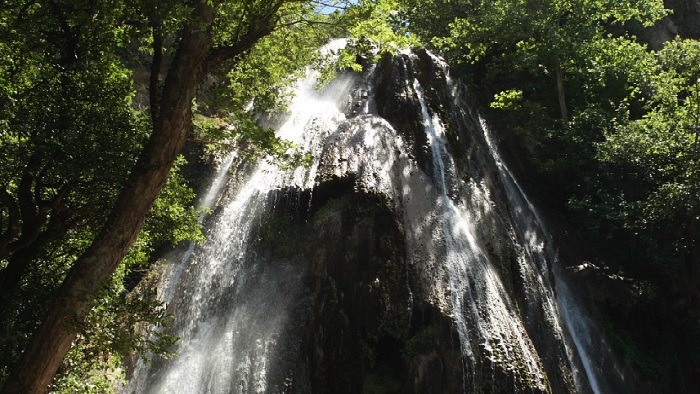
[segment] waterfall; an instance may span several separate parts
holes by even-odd
[[[590,343],[595,333],[556,272],[560,261],[543,218],[502,159],[485,123],[463,100],[443,61],[426,51],[385,57],[361,75],[345,73],[319,92],[312,73],[299,84],[287,118],[277,129],[279,135],[315,156],[310,167],[286,170],[265,163],[229,179],[206,226],[207,241],[169,260],[173,266],[166,275],[163,297],[177,320],[171,331],[180,338],[174,358],[151,363],[139,362],[124,393],[472,392],[603,392],[607,386],[591,359]],[[212,204],[224,177],[218,177],[205,200]]]
[[[256,265],[256,255],[249,250],[253,230],[266,206],[270,190],[285,186],[312,187],[318,165],[318,160],[309,167],[285,171],[267,162],[257,167],[243,184],[237,186],[218,214],[208,223],[205,243],[197,248],[190,248],[179,261],[187,267],[175,270],[163,279],[177,288],[164,293],[170,309],[178,318],[173,331],[180,338],[175,359],[148,365],[141,361],[126,391],[141,393],[263,393],[273,391],[268,386],[266,376],[270,355],[276,351],[276,341],[288,324],[292,305],[300,299],[302,291],[299,281],[304,271],[290,263],[270,268]],[[278,130],[279,136],[298,145],[301,151],[316,151],[328,133],[332,132],[345,117],[338,107],[346,97],[354,76],[341,77],[320,93],[315,89],[316,79],[310,76],[298,84],[295,97],[290,107],[290,117]],[[211,203],[213,199],[209,196],[203,200]],[[212,190],[218,187],[215,179]]]
[[[431,149],[434,182],[437,196],[436,213],[442,223],[442,236],[445,242],[436,246],[444,248],[445,260],[449,278],[453,316],[457,325],[460,337],[465,353],[471,360],[475,360],[471,344],[476,341],[483,349],[493,363],[511,362],[515,357],[524,361],[528,376],[535,381],[543,380],[544,376],[537,358],[533,353],[532,346],[524,328],[515,314],[516,309],[494,269],[476,235],[477,231],[467,210],[459,207],[455,203],[447,194],[448,187],[445,176],[447,166],[453,166],[453,159],[445,147],[444,128],[439,118],[429,114],[423,91],[417,79],[413,79],[413,86],[420,104],[423,123]],[[471,337],[470,323],[476,330],[476,338]],[[484,200],[486,196],[480,195],[478,200]]]
[[[556,265],[559,261],[555,250],[548,249],[543,245],[544,240],[552,238],[538,210],[528,198],[521,186],[501,158],[497,148],[494,143],[484,119],[480,117],[479,123],[484,133],[485,140],[492,154],[501,178],[504,182],[511,205],[527,208],[520,210],[516,210],[517,225],[520,236],[524,239],[530,261],[534,261],[540,264],[539,271],[546,273],[551,271],[557,279],[557,295],[551,294],[551,283],[540,283],[542,288],[547,289],[548,293],[544,298],[547,302],[548,309],[552,312],[552,316],[560,316],[553,322],[561,332],[559,325],[563,321],[581,359],[591,390],[595,393],[602,393],[599,372],[593,364],[590,345],[592,334],[590,324],[578,307],[564,280],[558,273],[560,269],[546,265],[550,261]],[[582,377],[578,375],[578,371],[572,366],[577,374],[578,387],[582,386]],[[567,354],[569,358],[573,358],[572,350],[567,347]],[[549,275],[542,275],[541,279],[548,282]],[[532,226],[533,221],[537,227]]]

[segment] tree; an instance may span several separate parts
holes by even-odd
[[[77,28],[72,28],[84,15],[67,16],[64,6],[42,7],[29,3],[15,17],[10,8],[3,11],[2,18],[6,23],[2,29],[5,65],[0,66],[4,75],[2,144],[0,148],[4,161],[0,174],[2,207],[7,216],[0,239],[0,260],[8,259],[8,265],[0,274],[0,289],[11,292],[27,267],[26,259],[16,258],[24,251],[36,248],[35,242],[47,227],[70,227],[66,223],[59,225],[59,216],[65,222],[74,220],[64,216],[86,194],[79,191],[89,183],[96,200],[104,197],[120,176],[124,178],[130,166],[129,157],[134,159],[145,134],[129,108],[123,105],[131,92],[131,83],[125,70],[115,67],[114,59],[107,56],[96,57],[93,51],[109,41],[103,27],[98,24],[87,25],[90,29],[89,38]],[[42,29],[50,29],[53,34],[48,34]],[[87,64],[80,59],[91,60]],[[104,149],[111,145],[116,149]]]
[[[407,0],[407,19],[416,18],[425,24],[423,13],[435,14],[437,10],[428,8],[438,5],[450,11],[444,19],[449,29],[439,28],[436,36],[431,26],[426,30],[434,35],[428,37],[438,48],[458,54],[458,58],[470,62],[476,62],[485,57],[504,57],[510,72],[522,70],[535,75],[543,73],[553,76],[556,87],[561,121],[565,123],[570,120],[570,111],[567,105],[565,82],[566,73],[576,70],[581,62],[581,54],[587,45],[607,37],[612,26],[620,26],[634,19],[649,26],[665,14],[662,3],[654,0],[623,2],[611,0],[549,0],[545,1],[517,0],[450,2],[434,0],[427,2]]]
[[[150,134],[115,200],[104,224],[87,249],[75,260],[55,296],[46,318],[37,330],[3,389],[3,393],[45,393],[64,355],[68,352],[76,334],[76,322],[81,319],[91,301],[112,275],[135,241],[151,208],[165,185],[172,167],[192,128],[193,102],[208,76],[220,76],[221,70],[239,70],[255,53],[255,47],[270,39],[279,42],[280,53],[307,54],[324,37],[309,27],[322,25],[316,12],[318,6],[344,6],[344,1],[321,2],[288,0],[264,1],[213,1],[196,0],[185,2],[154,1],[141,4],[122,2],[115,5],[87,4],[78,0],[59,3],[48,0],[8,4],[1,22],[10,36],[17,37],[30,48],[33,44],[30,34],[24,35],[15,26],[27,17],[33,17],[35,30],[48,30],[47,37],[59,37],[64,45],[53,46],[61,49],[59,57],[67,62],[79,59],[97,67],[103,53],[111,57],[123,50],[107,39],[125,34],[130,39],[137,37],[149,42],[152,54],[148,80],[148,112],[150,116]],[[8,200],[9,191],[3,194],[4,214],[10,219],[3,226],[3,234],[17,238],[17,211]],[[251,117],[239,107],[227,114],[241,125],[250,125],[245,119]],[[280,73],[259,76],[269,87]],[[61,185],[53,187],[48,193],[55,198],[61,195]],[[278,148],[280,140],[267,137],[263,142]],[[297,55],[292,62],[296,67],[309,58]],[[254,128],[247,136],[253,138],[260,135],[261,130]],[[13,51],[12,45],[3,41],[2,51]],[[75,76],[66,75],[68,82],[83,80]],[[120,64],[120,59],[111,58],[107,65]],[[287,39],[300,47],[283,46]],[[19,167],[34,167],[31,159]],[[43,65],[46,59],[28,59]],[[233,82],[245,75],[233,73]],[[97,35],[106,41],[89,41]],[[297,40],[303,30],[307,40]],[[242,97],[244,92],[234,92],[234,96]],[[94,58],[84,57],[84,53],[92,53]],[[144,11],[130,14],[131,9]],[[7,186],[13,191],[16,185]],[[42,207],[43,201],[35,200]]]
[[[682,294],[683,302],[690,307],[700,302],[700,291],[698,287],[700,254],[699,229],[700,204],[697,197],[700,192],[700,95],[700,68],[695,60],[700,54],[700,43],[696,40],[677,40],[668,43],[654,55],[649,55],[645,73],[639,75],[636,84],[639,94],[644,97],[645,113],[640,117],[633,117],[625,106],[621,107],[617,120],[607,131],[605,140],[598,145],[598,157],[604,167],[624,169],[616,178],[628,178],[626,182],[605,182],[605,193],[612,198],[599,200],[596,210],[614,210],[620,212],[615,221],[623,228],[642,239],[643,253],[653,266],[660,267],[665,276],[677,276],[680,280],[675,292]]]
[[[85,17],[86,12],[70,11],[74,3],[7,2],[0,11],[0,50],[2,57],[0,72],[3,88],[0,92],[0,158],[0,289],[3,295],[0,304],[0,381],[4,383],[8,367],[13,364],[48,307],[48,302],[75,258],[86,246],[103,223],[147,135],[146,121],[129,105],[133,90],[129,71],[118,64],[113,49],[119,48],[123,38],[114,31],[116,12],[97,20]],[[155,238],[141,243],[147,249]],[[188,201],[172,199],[180,207]]]
[[[126,28],[119,22],[129,17],[122,8],[100,10],[96,5],[77,2],[9,2],[0,11],[0,50],[3,54],[0,69],[3,86],[0,96],[0,215],[0,290],[3,294],[0,310],[0,385],[6,380],[8,367],[13,364],[48,307],[49,302],[77,256],[84,251],[106,220],[112,205],[148,135],[148,118],[132,107],[133,91],[132,72],[122,65],[118,55],[129,42]],[[146,223],[151,234],[142,233],[137,246],[122,264],[121,270],[126,272],[144,261],[147,255],[157,244],[184,238],[197,237],[197,212],[186,206],[193,197],[175,171],[170,177],[160,204],[169,203],[168,211],[182,213],[165,221],[157,218],[165,209],[157,207]],[[109,286],[113,293],[108,298],[117,302],[118,286]],[[99,13],[103,18],[92,18]]]

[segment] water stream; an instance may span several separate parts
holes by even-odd
[[[416,103],[420,113],[410,114],[425,134],[426,147],[415,147],[405,131],[397,130],[397,120],[380,117],[375,82],[389,72],[375,69],[360,76],[346,73],[319,92],[312,74],[299,84],[287,118],[278,129],[278,134],[315,156],[310,167],[286,171],[262,162],[237,183],[217,175],[203,205],[220,204],[206,224],[208,240],[176,257],[165,281],[163,297],[177,320],[172,332],[180,337],[175,358],[148,364],[140,361],[124,393],[280,393],[305,392],[324,383],[313,382],[309,357],[324,360],[323,349],[303,349],[309,328],[300,325],[307,310],[326,307],[312,302],[334,298],[312,295],[306,276],[318,260],[316,256],[267,262],[253,246],[255,234],[275,189],[309,190],[308,211],[314,206],[314,189],[324,180],[351,176],[356,182],[355,189],[383,196],[394,210],[405,238],[404,284],[409,294],[408,306],[421,302],[433,305],[451,321],[459,342],[463,391],[546,392],[552,388],[570,392],[602,392],[599,373],[590,360],[589,342],[592,335],[584,316],[556,274],[557,256],[543,219],[500,156],[486,124],[461,102],[454,84],[447,77],[442,88],[451,94],[450,103],[435,103],[435,94],[416,70],[432,67],[447,75],[446,65],[431,54],[429,67],[412,53],[397,56],[396,91],[382,96]],[[426,372],[413,373],[419,363],[441,357],[435,350],[405,363],[406,382],[433,378]],[[454,138],[457,129],[465,131],[470,123],[475,135]],[[463,141],[464,147],[454,147],[455,141]],[[409,310],[408,324],[414,321]]]
[[[242,185],[238,185],[216,215],[208,223],[205,244],[188,249],[179,260],[182,267],[174,270],[164,279],[169,285],[164,295],[170,310],[178,316],[174,331],[179,338],[176,358],[148,365],[141,360],[125,392],[146,393],[263,393],[272,391],[267,382],[267,372],[270,356],[282,351],[276,345],[277,338],[282,335],[288,325],[293,306],[302,296],[301,278],[304,268],[292,265],[256,266],[256,256],[249,248],[253,229],[266,205],[270,191],[284,186],[312,187],[319,163],[317,157],[310,167],[283,171],[274,164],[264,163],[255,168]],[[338,106],[346,97],[355,77],[349,76],[338,79],[321,93],[315,89],[316,79],[310,76],[298,84],[295,98],[291,104],[289,119],[279,128],[278,135],[295,144],[303,151],[318,151],[323,141],[345,118]],[[218,177],[210,189],[217,189]],[[203,200],[212,203],[213,196]]]

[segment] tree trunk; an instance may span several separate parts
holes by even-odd
[[[46,232],[41,234],[29,247],[14,251],[10,257],[6,259],[8,262],[7,266],[0,272],[0,292],[3,296],[8,297],[18,289],[22,279],[30,266],[30,264],[36,256],[36,251],[43,246]]]
[[[145,218],[166,182],[170,169],[183,146],[192,121],[191,104],[204,73],[205,61],[212,46],[211,26],[215,14],[213,8],[199,1],[195,6],[189,26],[185,28],[164,86],[159,120],[154,126],[153,134],[135,166],[125,187],[120,194],[109,220],[89,248],[76,262],[62,285],[46,319],[35,334],[7,381],[1,393],[46,393],[56,372],[76,335],[76,322],[85,311],[100,286],[108,280],[132,245],[143,225]]]
[[[560,65],[557,65],[556,70],[556,77],[557,83],[558,97],[561,115],[562,120],[566,123],[569,119],[568,118],[568,112],[565,95],[564,80],[563,71]]]
[[[65,279],[45,320],[34,335],[29,345],[14,368],[0,394],[23,394],[46,393],[58,368],[76,336],[78,322],[98,290],[112,275],[134,242],[144,223],[146,216],[166,183],[169,172],[184,144],[192,123],[192,102],[202,81],[209,72],[227,60],[236,58],[251,48],[262,38],[272,33],[279,22],[277,12],[287,0],[277,0],[260,10],[260,15],[250,17],[244,33],[234,44],[213,48],[212,28],[216,14],[209,1],[194,0],[189,22],[183,29],[175,55],[167,74],[158,104],[159,108],[151,136],[119,197],[107,223],[85,253],[79,257]]]

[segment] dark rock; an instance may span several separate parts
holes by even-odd
[[[308,365],[308,385],[314,393],[352,393],[365,392],[388,393],[463,393],[461,376],[463,371],[459,341],[451,320],[427,301],[414,299],[411,289],[412,278],[406,264],[404,237],[398,219],[383,197],[357,190],[353,176],[331,179],[318,185],[313,191],[288,189],[277,191],[270,199],[275,220],[286,220],[294,226],[286,230],[297,241],[286,239],[282,241],[300,246],[292,251],[272,245],[266,234],[279,234],[264,227],[274,225],[272,220],[263,221],[260,241],[264,251],[276,259],[297,255],[309,260],[311,267],[308,281],[311,289],[303,347]]]
[[[380,58],[377,66],[375,86],[375,98],[377,105],[378,114],[389,122],[400,134],[404,136],[411,147],[411,153],[415,158],[422,169],[429,174],[433,172],[430,157],[430,149],[422,124],[420,105],[411,86],[407,85],[413,78],[415,71],[406,55],[393,56],[386,54]]]

